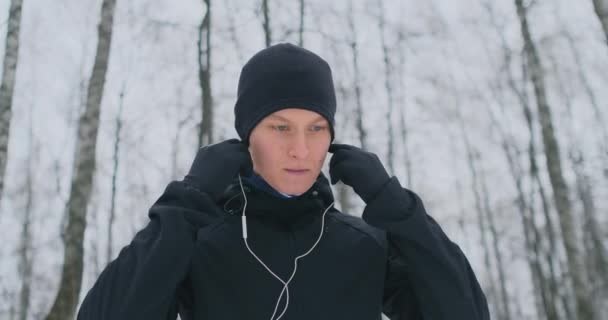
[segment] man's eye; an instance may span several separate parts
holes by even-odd
[[[327,128],[324,126],[313,126],[313,131],[321,131],[325,129]]]
[[[272,128],[279,131],[284,131],[288,130],[288,126],[284,125],[275,125],[277,126],[273,126]]]

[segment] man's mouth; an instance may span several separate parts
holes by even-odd
[[[303,175],[307,173],[308,173],[309,169],[285,169],[289,174],[298,175]]]

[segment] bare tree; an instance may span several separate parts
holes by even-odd
[[[198,29],[198,40],[197,45],[198,51],[199,79],[199,83],[201,90],[202,103],[201,104],[201,115],[202,117],[199,129],[199,133],[198,148],[213,143],[213,102],[211,84],[211,12],[211,0],[203,0],[206,6],[206,11],[202,21]]]
[[[6,40],[5,53],[3,61],[2,77],[0,85],[0,201],[2,197],[5,173],[8,157],[8,147],[12,109],[13,96],[16,79],[16,74],[18,61],[19,45],[19,39],[22,5],[22,0],[11,0],[9,10],[9,14]]]
[[[526,200],[523,183],[524,177],[521,166],[517,160],[517,153],[513,141],[503,132],[501,132],[502,140],[501,144],[509,165],[510,174],[514,181],[517,191],[516,202],[518,211],[523,229],[525,243],[525,247],[528,252],[525,256],[531,272],[533,289],[534,289],[538,318],[543,312],[548,320],[557,320],[558,316],[555,303],[548,298],[548,288],[546,278],[541,264],[542,260],[542,255],[540,247],[541,242],[540,235],[538,228],[533,218],[535,210]]]
[[[606,298],[608,282],[608,258],[606,255],[606,250],[603,244],[601,226],[597,218],[597,212],[593,194],[591,180],[585,169],[585,158],[580,150],[573,150],[570,154],[576,178],[576,188],[577,194],[581,201],[583,209],[584,219],[583,231],[584,235],[583,243],[586,249],[586,258],[589,278],[592,281],[591,286],[592,296],[597,298],[596,300],[602,301]]]
[[[571,86],[567,86],[566,81],[564,76],[560,76],[559,65],[560,60],[551,53],[548,56],[557,79],[558,90],[566,107],[568,138],[569,136],[568,151],[568,156],[570,160],[575,177],[575,181],[576,193],[582,205],[582,210],[584,218],[583,229],[583,242],[586,252],[586,266],[588,270],[587,274],[590,281],[592,297],[596,297],[596,301],[598,300],[603,301],[603,290],[608,282],[608,263],[602,239],[602,234],[597,216],[597,211],[595,202],[593,197],[594,192],[591,180],[586,170],[585,166],[587,161],[581,146],[583,142],[574,129],[574,110]]]
[[[572,34],[563,26],[561,33],[565,38],[568,44],[568,46],[573,56],[576,67],[576,71],[583,87],[585,93],[589,99],[590,105],[593,110],[595,123],[597,128],[597,131],[600,135],[600,139],[599,148],[602,152],[604,171],[604,176],[608,179],[608,130],[605,125],[604,116],[595,93],[591,87],[591,83],[587,75],[584,71],[583,64],[580,52],[580,48],[576,44],[576,42]]]
[[[509,296],[507,290],[507,280],[505,268],[506,268],[503,256],[503,252],[500,247],[500,237],[495,220],[495,215],[491,206],[489,197],[490,193],[483,168],[480,168],[479,172],[479,176],[482,198],[483,196],[483,210],[487,220],[492,242],[492,247],[497,267],[501,300],[502,300],[503,314],[502,318],[505,320],[509,320],[512,318],[512,314]]]
[[[18,312],[17,308],[18,302],[16,301],[14,292],[8,290],[0,281],[1,288],[2,286],[2,291],[0,295],[1,301],[2,303],[0,311],[0,315],[1,315],[8,319],[13,320],[17,319]],[[5,306],[6,303],[9,306]]]
[[[490,238],[488,240],[487,232],[490,221],[488,221],[488,213],[486,212],[488,208],[484,208],[483,200],[484,196],[482,188],[480,184],[479,170],[476,163],[479,156],[478,152],[474,150],[467,132],[465,126],[464,120],[460,112],[460,107],[456,105],[456,114],[459,130],[464,144],[467,161],[473,184],[472,188],[475,201],[475,208],[477,215],[477,221],[479,229],[484,256],[484,265],[488,273],[489,279],[488,283],[489,289],[489,299],[497,309],[499,319],[507,319],[508,302],[505,303],[504,296],[500,295],[496,287],[494,269],[491,260],[492,251]]]
[[[26,162],[26,173],[24,191],[26,198],[19,250],[19,275],[21,279],[21,285],[19,297],[20,301],[19,306],[19,320],[27,320],[28,314],[30,307],[30,300],[32,281],[33,256],[32,251],[32,238],[31,229],[34,199],[34,183],[33,179],[34,171],[34,165],[37,153],[33,131],[32,112],[30,109],[30,119],[28,139],[29,139],[29,155]]]
[[[100,238],[100,229],[99,225],[100,207],[99,201],[95,201],[94,202],[92,198],[90,202],[91,204],[89,210],[87,214],[87,233],[95,235],[95,236],[90,238],[90,249],[88,253],[89,259],[89,263],[92,267],[90,269],[91,279],[96,279],[102,271],[102,263],[99,258],[99,243],[98,239]],[[92,190],[92,195],[95,195],[98,188],[98,184],[94,183]],[[109,261],[103,261],[104,266]]]
[[[235,53],[242,64],[245,60],[241,44],[239,40],[237,31],[235,19],[233,14],[229,14],[226,19],[228,23],[228,28],[231,40],[235,48]],[[237,9],[233,5],[232,1],[227,0],[223,2],[226,4],[226,9],[228,12],[232,12]]]
[[[542,247],[542,238],[534,218],[536,211],[535,207],[527,200],[524,189],[525,173],[518,159],[521,152],[517,147],[513,134],[505,129],[489,107],[487,108],[492,124],[492,128],[498,131],[501,141],[501,146],[505,155],[510,173],[517,192],[516,199],[517,211],[520,217],[523,230],[525,247],[527,251],[525,255],[531,274],[537,313],[539,318],[544,314],[548,320],[558,320],[557,306],[554,297],[556,293],[556,284],[553,272],[550,277],[546,276],[542,266],[544,259]],[[489,84],[491,94],[503,113],[506,109],[502,91],[502,86],[498,79],[495,84]],[[533,130],[531,130],[530,139],[529,158],[535,159],[534,150],[534,139]],[[548,259],[549,266],[553,266],[552,260]],[[508,79],[513,79],[510,71]],[[504,56],[509,57],[508,52]],[[510,64],[509,59],[505,63]],[[519,90],[515,94],[520,95]]]
[[[386,114],[386,118],[388,139],[388,155],[387,153],[389,171],[391,174],[395,172],[394,161],[394,146],[395,142],[393,129],[394,105],[394,93],[392,77],[394,68],[390,59],[391,53],[386,40],[386,21],[384,5],[384,0],[378,0],[378,11],[377,21],[380,34],[380,42],[383,56],[384,74],[384,83],[387,96],[387,103],[388,109]]]
[[[121,139],[122,121],[122,113],[124,101],[125,86],[124,84],[119,96],[119,107],[115,122],[115,129],[113,151],[113,163],[111,183],[111,199],[110,210],[107,229],[107,242],[106,261],[107,263],[111,262],[113,255],[112,251],[113,249],[113,226],[115,218],[116,198],[118,169],[119,163],[119,156]]]
[[[351,189],[340,181],[335,186],[336,190],[336,199],[342,212],[352,212],[354,208],[352,199],[353,193]],[[350,89],[349,83],[345,84],[341,81],[341,77],[335,77],[335,81],[336,97],[339,105],[350,106],[349,100],[352,95]],[[337,133],[345,133],[350,128],[352,121],[352,117],[357,116],[352,112],[342,112],[336,115],[343,117],[341,121],[337,119],[335,124],[339,126],[335,131]],[[325,39],[329,38],[328,45],[334,57],[339,57],[343,55],[340,48],[343,41],[331,38],[332,36],[325,34],[320,30],[318,32],[325,37]],[[320,27],[321,23],[319,15],[311,14],[312,19],[316,19],[313,25]],[[340,67],[344,68],[343,64],[337,63],[334,67],[334,71]],[[335,143],[338,143],[340,138],[336,137]]]
[[[116,0],[102,0],[101,17],[98,27],[98,40],[94,64],[87,92],[86,108],[79,122],[74,167],[69,200],[67,206],[68,218],[64,241],[65,245],[63,266],[59,290],[52,307],[46,318],[48,320],[61,320],[73,318],[82,281],[83,263],[83,241],[86,224],[87,205],[90,198],[93,178],[95,170],[96,144],[99,124],[99,116],[110,52],[113,22]]]
[[[175,132],[171,146],[171,165],[170,170],[171,176],[171,180],[178,180],[181,173],[178,169],[178,159],[180,152],[180,148],[182,144],[180,141],[181,135],[185,128],[189,126],[193,118],[193,114],[196,112],[195,108],[188,106],[187,110],[187,114],[183,115],[182,114],[184,108],[183,101],[183,90],[184,86],[177,86],[177,97],[175,110],[167,110],[167,117],[169,117],[173,114],[176,114],[178,118],[176,122]]]
[[[522,151],[518,150],[512,134],[503,131],[499,123],[491,113],[490,117],[493,121],[494,127],[499,129],[503,138],[502,145],[517,192],[517,204],[524,232],[524,237],[529,254],[526,255],[533,279],[537,309],[540,317],[543,312],[547,319],[554,320],[559,318],[558,308],[561,300],[566,315],[570,313],[567,297],[559,292],[558,276],[556,269],[559,264],[559,253],[557,249],[557,238],[554,226],[553,219],[543,184],[540,178],[537,161],[536,134],[532,111],[529,104],[529,97],[525,88],[520,88],[512,70],[513,54],[507,43],[504,28],[498,25],[493,8],[490,2],[484,2],[483,5],[489,14],[491,24],[500,42],[503,62],[500,71],[504,76],[507,86],[516,98],[522,108],[525,121],[529,134],[529,140],[526,152],[529,163],[530,186],[531,192],[530,196],[525,196],[524,187],[524,176],[522,167],[517,160],[518,156]],[[535,220],[537,214],[536,206],[534,205],[535,189],[538,189],[538,196],[541,201],[544,218],[544,237]],[[490,85],[491,92],[504,113],[506,107],[501,94],[501,82],[497,81],[496,85]],[[527,78],[527,69],[522,62],[524,78]],[[543,248],[543,243],[548,244],[548,249]],[[546,271],[542,266],[546,266],[550,270]]]
[[[299,46],[304,46],[304,37],[305,17],[305,0],[299,0],[299,33],[298,31],[299,38],[298,42]]]
[[[351,1],[348,1],[348,7],[347,20],[348,26],[351,31],[351,37],[349,42],[352,58],[352,66],[354,75],[353,78],[353,85],[355,93],[356,105],[356,128],[361,147],[362,149],[367,150],[368,147],[367,142],[367,133],[364,127],[363,120],[363,111],[361,93],[361,81],[359,61],[359,51],[358,46],[357,31],[355,23],[354,9]]]
[[[602,26],[606,39],[606,43],[608,46],[608,0],[593,0],[593,3],[596,14],[598,17]]]
[[[413,189],[413,168],[412,161],[409,150],[410,146],[409,139],[409,132],[407,118],[407,109],[405,96],[407,91],[404,84],[406,56],[405,52],[406,40],[405,33],[401,25],[398,34],[398,43],[400,44],[398,48],[399,74],[399,87],[398,92],[401,91],[401,104],[399,110],[399,123],[403,149],[403,157],[405,165],[405,171],[408,187]]]
[[[527,8],[522,4],[523,0],[514,0],[520,22],[521,31],[524,42],[524,50],[532,84],[534,88],[541,127],[542,139],[544,147],[549,176],[554,196],[555,205],[559,215],[559,219],[562,232],[562,239],[566,251],[569,273],[572,282],[575,295],[577,315],[577,319],[594,319],[593,307],[589,298],[585,281],[583,275],[585,271],[582,262],[577,240],[576,225],[572,212],[572,207],[567,186],[563,175],[558,141],[555,136],[551,115],[551,109],[547,97],[543,70],[540,58],[530,32],[527,16]]]
[[[270,46],[272,42],[272,38],[270,22],[270,17],[268,0],[262,0],[263,25],[263,29],[265,37],[265,43],[266,47]]]
[[[351,189],[341,181],[336,184],[337,194],[337,199],[340,205],[340,209],[344,212],[352,212],[353,208],[353,205],[351,197],[352,189]],[[347,90],[342,85],[338,85],[336,89],[343,102],[347,95]],[[345,132],[349,123],[348,119],[342,122],[341,128],[337,128],[339,132]],[[337,138],[334,143],[341,143]]]
[[[470,138],[461,110],[462,99],[455,85],[457,82],[453,74],[448,72],[447,76],[452,94],[450,98],[454,105],[454,112],[460,134],[464,143],[466,158],[472,181],[472,187],[475,203],[475,210],[477,214],[477,221],[481,237],[482,245],[484,252],[484,263],[489,275],[489,282],[490,300],[495,304],[498,319],[509,320],[512,318],[512,313],[507,288],[507,281],[502,250],[500,248],[500,236],[494,219],[494,215],[489,199],[490,193],[481,163],[481,152],[475,148]],[[435,8],[435,12],[438,16],[437,20],[441,25],[443,30],[447,31],[449,28],[439,13]],[[498,280],[498,284],[495,283],[494,269],[490,259],[493,254]],[[443,58],[447,61],[449,57],[446,50],[442,50]],[[475,87],[476,96],[483,96],[478,91],[480,90]],[[442,87],[436,91],[442,91]],[[485,233],[489,231],[489,237]]]

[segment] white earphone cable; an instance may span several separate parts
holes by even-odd
[[[242,214],[242,232],[245,245],[254,258],[272,275],[283,284],[283,288],[279,296],[270,320],[273,320],[275,316],[284,292],[286,292],[286,303],[283,310],[276,320],[280,320],[288,308],[289,300],[289,284],[295,275],[297,268],[297,263],[299,259],[309,254],[317,245],[320,241],[323,235],[325,215],[334,204],[333,202],[323,211],[321,228],[319,236],[311,248],[305,253],[299,256],[294,259],[294,269],[290,277],[287,282],[284,281],[271,270],[251,249],[247,241],[247,234],[246,213],[247,200],[242,183],[240,173],[238,176],[240,185],[244,199],[244,204]]]

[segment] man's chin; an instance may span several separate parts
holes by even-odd
[[[278,191],[285,194],[298,196],[303,194],[311,188],[314,182],[313,180],[313,182],[304,184],[294,185],[281,187],[275,189]]]

